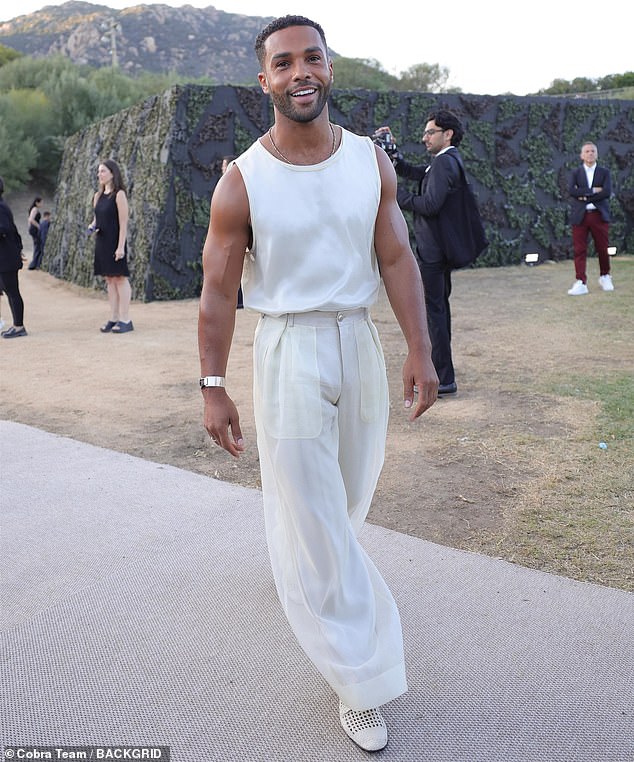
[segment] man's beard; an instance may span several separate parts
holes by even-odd
[[[318,117],[322,112],[327,103],[331,90],[331,84],[330,82],[323,86],[318,87],[311,83],[305,86],[315,88],[318,97],[310,109],[301,108],[297,108],[293,102],[293,96],[286,93],[278,95],[271,92],[271,99],[275,107],[282,115],[291,120],[296,122],[305,123],[312,121]]]

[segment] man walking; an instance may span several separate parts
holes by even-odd
[[[245,306],[262,314],[254,339],[254,403],[268,548],[279,598],[300,645],[339,697],[339,716],[345,732],[363,749],[378,750],[387,744],[387,729],[378,707],[407,691],[399,614],[390,591],[355,537],[366,517],[383,462],[388,412],[387,381],[379,339],[367,312],[377,298],[381,277],[409,349],[403,368],[403,402],[413,421],[435,402],[438,381],[431,359],[423,295],[404,220],[396,202],[396,179],[388,157],[369,141],[330,123],[327,103],[334,76],[323,29],[302,16],[287,16],[271,22],[256,40],[262,90],[272,98],[275,124],[230,166],[215,188],[203,256],[204,280],[200,303],[199,338],[205,427],[214,441],[237,458],[244,448],[238,412],[225,388],[225,373],[235,321],[235,298],[244,263],[243,290]]]
[[[583,164],[571,173],[569,181],[569,193],[572,198],[571,215],[575,273],[576,281],[567,293],[574,296],[588,294],[586,266],[587,256],[588,236],[592,236],[599,261],[600,274],[599,284],[604,291],[613,291],[614,288],[610,272],[610,261],[608,250],[610,213],[609,208],[609,200],[611,196],[611,179],[609,169],[597,165],[598,149],[594,143],[587,142],[582,145],[580,156]]]

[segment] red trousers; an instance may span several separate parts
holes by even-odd
[[[591,210],[586,212],[581,224],[572,226],[575,271],[576,279],[581,280],[585,285],[587,281],[586,268],[588,237],[592,236],[599,261],[600,275],[602,276],[610,273],[610,264],[608,252],[608,239],[609,224],[604,221],[599,211]]]

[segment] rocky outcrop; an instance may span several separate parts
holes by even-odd
[[[217,83],[255,83],[258,71],[253,45],[258,32],[273,17],[259,17],[223,12],[211,6],[200,9],[189,6],[174,8],[163,4],[138,5],[120,10],[74,0],[57,6],[46,6],[36,13],[20,16],[0,25],[0,43],[36,58],[62,53],[76,63],[100,67],[116,65],[127,74],[136,74],[143,71],[159,73],[171,72],[194,78],[206,77]]]

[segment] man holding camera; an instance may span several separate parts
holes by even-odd
[[[461,165],[462,161],[457,149],[464,135],[464,129],[456,116],[448,110],[439,110],[429,115],[423,134],[422,140],[432,158],[430,165],[415,166],[405,162],[394,141],[389,127],[380,128],[375,134],[374,140],[384,148],[392,160],[398,176],[419,182],[416,194],[399,184],[397,195],[397,201],[401,209],[413,212],[414,231],[416,239],[416,254],[424,288],[429,331],[432,343],[432,359],[440,382],[438,396],[455,394],[457,390],[451,347],[451,319],[449,299],[451,292],[451,268],[444,250],[435,233],[436,221],[448,211],[444,208],[449,194],[462,183]],[[451,223],[456,226],[466,225],[467,220],[455,219]]]

